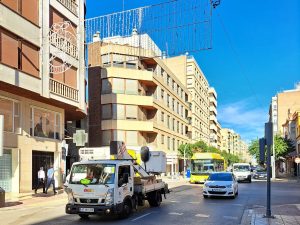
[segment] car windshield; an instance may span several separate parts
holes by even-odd
[[[250,167],[247,165],[237,165],[233,167],[234,172],[235,171],[242,172],[250,171]]]
[[[213,173],[212,175],[211,173],[208,179],[210,181],[232,181],[233,179],[231,174],[229,173]]]
[[[104,184],[110,184],[114,183],[115,175],[115,165],[109,164],[81,164],[79,165],[74,165],[72,168],[70,179],[70,184],[84,184],[89,185]]]

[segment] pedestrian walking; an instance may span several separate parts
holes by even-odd
[[[47,192],[51,184],[53,185],[53,190],[54,194],[58,194],[57,193],[55,189],[55,185],[54,172],[55,172],[52,164],[49,169],[47,171],[47,186],[45,194],[46,193],[47,195]]]
[[[43,189],[43,193],[45,193],[45,172],[43,168],[44,167],[40,167],[40,170],[38,172],[38,179],[37,184],[35,190],[35,194],[37,193],[37,189],[42,185]]]

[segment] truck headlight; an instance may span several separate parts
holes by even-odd
[[[108,205],[112,205],[114,201],[114,188],[112,188],[108,190],[105,200],[105,204]]]

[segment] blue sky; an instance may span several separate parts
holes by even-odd
[[[295,83],[300,81],[300,0],[294,0],[283,1],[278,0],[221,0],[221,4],[213,12],[213,45],[211,50],[196,52],[194,55],[211,86],[215,87],[218,94],[218,119],[223,127],[231,128],[240,133],[243,139],[250,140],[263,135],[264,122],[268,119],[268,109],[271,97],[280,91],[293,88]],[[123,10],[123,0],[87,0],[87,18],[103,15]],[[129,9],[167,1],[159,0],[124,0],[124,8]]]

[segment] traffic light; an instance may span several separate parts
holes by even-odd
[[[259,141],[259,160],[262,165],[265,161],[265,153],[266,139],[264,138],[260,138]]]

